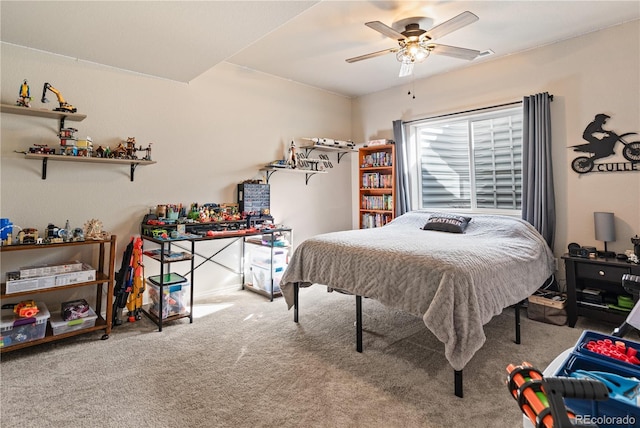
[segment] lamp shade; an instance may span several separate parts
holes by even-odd
[[[610,242],[615,241],[615,230],[614,213],[604,212],[594,212],[595,238],[599,241]]]

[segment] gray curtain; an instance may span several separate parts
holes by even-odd
[[[555,228],[555,203],[551,148],[551,129],[550,106],[552,97],[547,92],[524,97],[523,102],[523,161],[522,218],[534,226],[541,234],[553,250]]]
[[[408,167],[407,146],[404,133],[404,125],[402,120],[394,120],[393,127],[396,157],[395,162],[396,182],[395,215],[399,216],[411,210],[410,203]]]

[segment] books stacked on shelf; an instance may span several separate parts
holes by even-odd
[[[393,196],[390,194],[383,195],[362,195],[361,205],[361,209],[374,210],[387,210],[391,211],[393,208]]]
[[[362,176],[362,188],[392,188],[392,174],[368,173],[364,173]]]
[[[389,167],[393,165],[393,156],[390,152],[386,151],[380,151],[367,154],[363,157],[363,159],[361,167]]]
[[[390,214],[374,213],[364,213],[362,215],[361,228],[374,228],[383,226],[392,220],[392,216]]]

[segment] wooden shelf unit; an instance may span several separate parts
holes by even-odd
[[[385,144],[363,147],[359,149],[359,222],[360,228],[380,227],[392,220],[395,216],[396,181],[395,176],[395,144]]]
[[[96,271],[96,280],[49,288],[6,294],[6,283],[1,283],[0,296],[3,300],[24,296],[31,296],[39,294],[80,287],[96,286],[96,299],[94,309],[98,317],[94,326],[68,332],[53,336],[50,324],[47,325],[45,336],[41,339],[31,341],[0,348],[1,353],[17,350],[45,343],[57,341],[65,338],[100,330],[104,330],[103,340],[108,338],[111,333],[114,285],[115,275],[114,266],[116,246],[116,235],[112,235],[106,240],[88,240],[76,242],[68,242],[52,244],[29,244],[1,246],[0,252],[31,251],[54,251],[63,247],[82,246],[98,246],[98,251]],[[105,318],[101,316],[103,289],[106,282],[107,286]],[[92,267],[95,261],[91,261]]]
[[[58,161],[76,162],[95,163],[123,164],[130,165],[130,181],[134,181],[134,174],[135,170],[138,165],[146,165],[155,164],[155,161],[128,159],[102,158],[93,157],[73,156],[42,154],[29,153],[25,155],[26,159],[42,160],[42,180],[46,179],[47,169],[47,160]]]

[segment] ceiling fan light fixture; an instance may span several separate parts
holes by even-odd
[[[408,42],[396,53],[396,57],[398,61],[404,64],[413,63],[421,63],[425,61],[430,54],[431,50],[427,45],[419,42]]]

